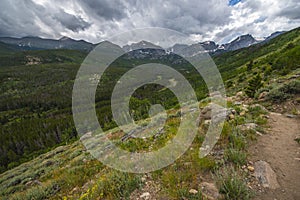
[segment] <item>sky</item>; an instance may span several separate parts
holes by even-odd
[[[286,31],[300,26],[300,0],[182,0],[74,0],[0,0],[0,6],[1,10],[0,15],[0,36],[10,36],[14,37],[35,36],[57,39],[64,36],[79,40],[82,39],[90,42],[95,43],[105,40],[111,36],[137,28],[152,27],[159,27],[171,29],[186,34],[191,39],[196,42],[212,40],[218,43],[226,43],[240,35],[247,34],[251,34],[257,37],[265,37],[276,31]]]

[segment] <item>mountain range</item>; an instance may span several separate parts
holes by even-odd
[[[254,44],[266,42],[280,35],[285,32],[276,32],[261,40],[256,39],[250,34],[239,36],[234,40],[228,43],[224,44],[218,44],[212,41],[201,42],[189,45],[185,44],[176,44],[166,49],[166,52],[171,53],[180,54],[184,56],[191,57],[200,53],[204,53],[219,54],[224,52],[233,51],[243,48],[248,47]],[[50,39],[45,39],[37,37],[25,37],[21,38],[7,37],[0,37],[0,41],[1,45],[14,50],[34,50],[57,49],[66,49],[77,50],[87,52],[91,51],[97,44],[90,43],[83,40],[75,40],[67,37],[63,37],[58,40]],[[122,47],[123,51],[130,51],[133,49],[139,49],[152,48],[156,49],[160,47],[147,41],[141,41],[139,42],[130,44]]]

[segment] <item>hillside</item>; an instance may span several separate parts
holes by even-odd
[[[1,57],[0,62],[0,80],[1,84],[0,101],[0,168],[3,173],[0,176],[0,199],[7,199],[198,199],[223,195],[224,199],[250,199],[260,188],[253,187],[251,163],[248,156],[248,148],[259,140],[260,134],[265,134],[268,122],[268,112],[264,107],[270,111],[297,116],[300,110],[300,27],[272,39],[265,43],[256,44],[249,47],[213,56],[226,85],[230,115],[225,123],[221,138],[210,155],[201,159],[197,156],[210,120],[203,121],[199,127],[198,133],[190,149],[173,164],[163,169],[147,174],[132,174],[115,171],[94,160],[78,140],[72,118],[71,105],[72,88],[77,71],[86,53],[74,50],[47,50],[16,52],[8,46],[0,44]],[[131,107],[135,120],[140,123],[147,123],[149,105],[153,103],[162,103],[168,110],[169,117],[162,133],[152,137],[151,141],[133,138],[120,142],[124,133],[118,129],[112,119],[109,98],[117,79],[133,67],[148,62],[147,58],[134,58],[134,66],[126,55],[113,63],[104,75],[103,86],[97,87],[96,108],[99,121],[106,132],[119,146],[127,150],[147,151],[150,147],[154,149],[164,145],[176,132],[181,116],[176,99],[169,90],[153,85],[137,91],[131,101]],[[174,66],[190,81],[200,102],[199,106],[203,112],[211,100],[203,81],[186,62],[178,62]],[[180,58],[168,56],[163,60],[164,64],[172,64]],[[251,123],[256,125],[254,129],[245,127]]]

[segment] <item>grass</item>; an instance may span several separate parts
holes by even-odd
[[[134,190],[139,188],[143,185],[141,181],[140,176],[122,172],[120,172],[112,170],[113,171],[109,172],[98,179],[97,183],[87,190],[84,194],[79,197],[80,200],[95,199],[99,198],[104,199],[129,199],[130,195]]]
[[[194,194],[189,193],[189,189],[187,188],[180,188],[177,193],[178,199],[182,199],[195,200],[203,199],[203,195],[199,187],[198,193]]]
[[[247,157],[246,153],[240,150],[238,150],[233,148],[229,148],[225,150],[224,156],[225,160],[233,163],[239,166],[241,166],[247,163],[246,162]]]
[[[216,179],[219,187],[219,192],[224,195],[225,199],[228,200],[247,200],[251,199],[252,194],[251,192],[245,183],[243,175],[235,170],[235,169],[231,167],[226,167],[223,171],[219,171],[216,175]]]

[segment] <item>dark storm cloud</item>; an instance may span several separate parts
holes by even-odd
[[[17,36],[24,35],[32,33],[32,31],[37,31],[38,33],[40,32],[36,29],[40,29],[35,25],[34,18],[35,20],[35,13],[31,12],[30,8],[27,3],[30,3],[30,1],[22,1],[18,0],[14,1],[4,0],[0,2],[1,11],[0,14],[0,35],[3,36]]]
[[[84,30],[90,26],[91,24],[85,21],[80,17],[77,17],[73,15],[69,14],[65,12],[61,9],[59,11],[53,18],[59,22],[65,27],[73,31],[74,32],[76,32],[80,30]]]
[[[122,2],[123,1],[113,0],[100,0],[102,1],[96,0],[78,0],[78,2],[82,7],[84,9],[91,15],[95,15],[101,18],[103,18],[107,20],[119,20],[125,17],[126,17],[126,8]]]
[[[278,13],[277,16],[284,16],[289,18],[290,19],[300,19],[300,3],[298,3],[296,4],[288,7]]]
[[[210,40],[223,41],[225,37],[231,39],[238,34],[268,35],[277,30],[288,30],[300,25],[300,14],[299,16],[300,3],[296,0],[274,0],[270,1],[260,0],[243,0],[236,4],[239,0],[232,1],[226,0],[150,0],[50,0],[1,0],[0,3],[1,10],[0,15],[0,36],[20,36],[33,35],[52,38],[58,38],[63,35],[78,39],[84,39],[93,42],[97,42],[112,35],[135,28],[151,27],[151,26],[167,28],[182,32],[198,40]]]

